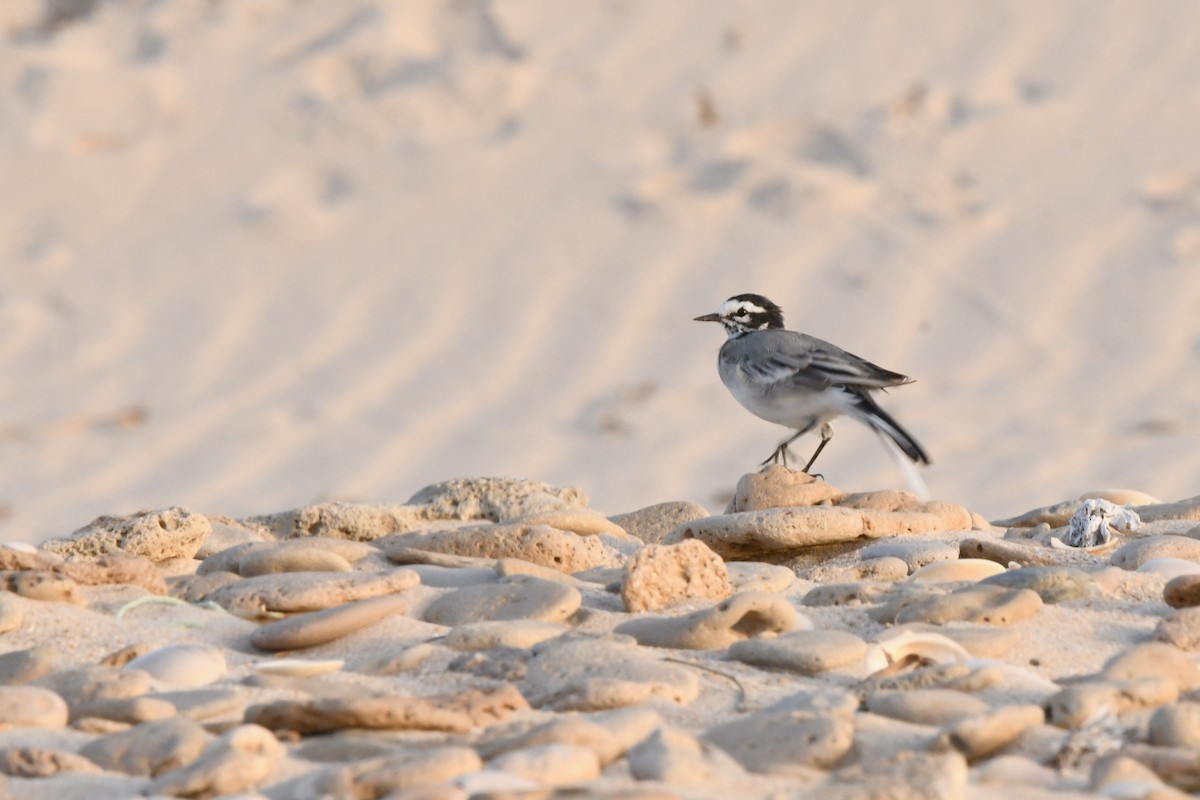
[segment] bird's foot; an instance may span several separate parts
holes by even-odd
[[[787,460],[788,450],[786,443],[777,447],[770,456],[761,463],[762,471],[771,465],[782,463],[785,468],[788,466]]]

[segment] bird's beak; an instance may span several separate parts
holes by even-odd
[[[707,321],[720,322],[720,316],[716,313],[711,313],[694,318],[694,321]]]

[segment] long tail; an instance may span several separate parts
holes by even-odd
[[[930,458],[918,442],[871,398],[865,392],[858,395],[856,406],[862,415],[861,419],[878,432],[890,438],[910,460],[915,463],[928,465],[932,463]]]

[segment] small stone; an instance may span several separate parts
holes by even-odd
[[[958,546],[957,542],[934,539],[926,539],[914,537],[905,537],[880,540],[863,548],[860,554],[863,559],[886,557],[898,558],[905,562],[910,574],[926,566],[945,561],[953,561],[959,558]]]
[[[792,585],[796,578],[795,573],[787,567],[759,562],[728,562],[726,568],[735,593],[747,591],[782,592]]]
[[[209,573],[178,576],[171,579],[168,583],[170,596],[192,603],[204,602],[209,595],[224,587],[238,582],[241,578],[236,573],[223,571]]]
[[[1180,520],[1200,522],[1200,496],[1197,496],[1174,502],[1138,506],[1137,511],[1143,521],[1148,522],[1163,520]]]
[[[1200,703],[1192,702],[1181,702],[1158,708],[1150,718],[1148,731],[1150,743],[1157,746],[1174,747],[1200,748]]]
[[[990,709],[987,703],[963,692],[944,689],[919,689],[910,691],[898,691],[890,690],[871,692],[864,699],[865,708],[873,713],[915,724],[939,726],[986,714]]]
[[[1190,692],[1200,687],[1200,667],[1187,655],[1178,648],[1159,642],[1147,642],[1132,647],[1114,656],[1105,663],[1099,674],[1108,680],[1128,680],[1155,677],[1167,679],[1177,686],[1180,692]]]
[[[814,682],[808,687],[787,696],[765,709],[769,711],[800,711],[815,716],[831,716],[852,720],[861,703],[859,695],[850,691]]]
[[[487,583],[494,583],[498,577],[496,568],[452,568],[426,564],[409,564],[406,568],[416,573],[420,578],[420,585],[435,588],[459,588]]]
[[[624,638],[562,636],[535,646],[525,679],[519,685],[533,707],[581,711],[607,709],[639,704],[658,697],[684,706],[698,696],[701,684],[694,670],[654,658]],[[586,670],[579,669],[581,664],[588,665]]]
[[[1150,559],[1139,566],[1136,572],[1157,575],[1169,580],[1182,576],[1200,576],[1200,563],[1183,559],[1171,557]]]
[[[494,738],[485,738],[477,744],[477,748],[484,757],[490,759],[511,751],[551,744],[563,744],[585,748],[592,752],[602,766],[612,763],[622,755],[626,749],[609,730],[591,719],[580,716],[559,716],[516,734],[505,735]]]
[[[993,561],[985,559],[956,559],[939,561],[927,564],[913,572],[908,580],[918,583],[940,583],[977,582],[1005,572],[1005,567]],[[957,556],[957,545],[954,552]]]
[[[325,733],[350,728],[374,730],[419,730],[464,732],[505,719],[513,713],[529,707],[519,691],[509,683],[489,691],[469,690],[449,697],[419,698],[394,694],[380,695],[358,695],[300,700],[281,700],[248,708],[245,720],[273,730],[291,730],[303,734]]]
[[[514,750],[496,758],[488,765],[492,768],[527,778],[548,786],[562,786],[598,778],[601,770],[599,761],[591,749],[567,744],[546,744],[519,750]]]
[[[79,586],[73,579],[57,573],[46,571],[21,571],[10,573],[0,573],[0,591],[7,590],[33,600],[65,603],[78,606],[86,606],[86,601]]]
[[[126,665],[126,669],[146,671],[159,685],[171,688],[192,688],[206,685],[221,679],[228,672],[223,650],[208,644],[186,643],[167,646],[135,658]]]
[[[420,490],[409,499],[408,504],[426,506],[433,519],[485,519],[500,522],[533,512],[586,507],[588,500],[584,491],[576,487],[556,488],[536,480],[501,478],[471,478],[450,480],[428,486]]]
[[[465,587],[442,596],[427,607],[421,618],[428,622],[449,626],[472,622],[527,619],[548,622],[563,622],[579,609],[582,599],[579,591],[569,586],[528,576],[513,576],[492,584]]]
[[[1195,750],[1188,748],[1162,747],[1139,744],[1130,744],[1121,747],[1118,753],[1122,756],[1133,760],[1148,768],[1159,780],[1176,790],[1193,793],[1200,791],[1200,762],[1197,758]],[[1165,787],[1156,787],[1153,792],[1141,796],[1153,800],[1176,800],[1180,795],[1171,792]]]
[[[1004,707],[988,713],[962,720],[949,725],[942,732],[941,739],[965,756],[969,764],[986,758],[1015,741],[1031,727],[1042,724],[1045,717],[1043,709],[1035,705],[1014,705]]]
[[[530,526],[535,525],[543,525],[584,536],[603,535],[619,540],[631,541],[639,545],[644,544],[641,539],[628,533],[621,527],[599,512],[586,508],[579,507],[537,511],[521,515],[506,521],[515,524]]]
[[[892,588],[890,583],[871,581],[859,581],[851,583],[838,583],[817,585],[806,594],[801,601],[803,605],[812,607],[833,606],[855,606],[879,603]]]
[[[1110,558],[1112,564],[1127,570],[1135,570],[1151,559],[1170,557],[1196,561],[1200,559],[1200,540],[1178,535],[1160,534],[1145,537],[1128,542],[1113,552]]]
[[[1031,510],[1016,517],[992,521],[993,525],[1002,528],[1032,528],[1038,525],[1045,524],[1053,528],[1065,527],[1073,515],[1083,505],[1084,499],[1081,498]]]
[[[1044,603],[1055,604],[1066,602],[1099,598],[1102,594],[1099,586],[1091,576],[1077,568],[1062,566],[1029,566],[1018,569],[1003,571],[982,581],[982,585],[1016,588],[1030,589],[1039,595]]]
[[[862,512],[831,506],[827,507],[790,507],[716,515],[682,524],[673,530],[664,541],[669,544],[695,539],[703,542],[725,559],[752,557],[759,554],[786,551],[817,545],[851,541],[867,537]]]
[[[130,670],[111,667],[85,667],[55,672],[41,680],[43,684],[59,694],[71,708],[71,720],[86,716],[104,716],[94,712],[95,704],[111,700],[124,700],[144,695],[152,689],[152,679],[148,673],[138,670]]]
[[[226,732],[208,746],[198,760],[163,774],[152,780],[147,792],[177,796],[205,796],[232,795],[252,789],[262,783],[286,756],[286,750],[269,731],[256,725],[241,725]]]
[[[610,517],[612,521],[630,534],[649,544],[660,544],[669,532],[679,525],[709,516],[709,512],[703,507],[691,502],[678,501],[661,503],[631,512]]]
[[[37,747],[0,747],[0,774],[21,778],[46,778],[64,772],[88,774],[99,774],[102,770],[89,760],[73,753]]]
[[[248,616],[274,612],[302,612],[319,610],[363,599],[401,592],[416,586],[419,580],[415,573],[404,569],[396,569],[388,572],[318,573],[314,574],[286,573],[246,578],[210,593],[206,598],[233,612]]]
[[[146,696],[138,697],[98,699],[86,704],[71,706],[71,716],[72,724],[82,729],[84,721],[89,718],[129,724],[134,724],[165,719],[175,716],[177,712],[173,705],[164,699]]]
[[[268,661],[257,662],[252,666],[256,672],[264,675],[294,677],[307,677],[332,673],[341,670],[345,663],[343,659],[324,659],[320,660],[289,658],[281,658]]]
[[[1134,710],[1158,707],[1175,701],[1179,694],[1178,687],[1169,680],[1161,677],[1150,677],[1128,680],[1111,680],[1070,685],[1049,697],[1044,704],[1047,720],[1051,724],[1064,729],[1077,728],[1099,718],[1104,713],[1118,715]]]
[[[952,752],[926,754],[917,752],[905,752],[883,763],[858,764],[834,773],[830,779],[799,796],[800,800],[867,800],[871,798],[886,798],[890,800],[958,800],[968,796],[968,767],[962,755]]]
[[[436,518],[430,508],[410,505],[373,505],[335,502],[317,504],[274,514],[249,518],[243,522],[250,526],[267,530],[278,539],[289,539],[309,537],[323,537],[365,542],[371,542],[395,533],[409,531],[428,524],[428,520]]]
[[[805,768],[828,768],[848,752],[853,742],[854,726],[849,720],[811,715],[801,712],[756,712],[710,729],[701,739],[721,748],[749,771],[774,775],[807,777],[810,773]]]
[[[1163,593],[1164,602],[1175,608],[1180,608],[1200,606],[1200,574],[1184,575],[1171,579],[1164,588]]]
[[[867,645],[861,638],[850,633],[834,630],[800,630],[770,639],[759,639],[737,642],[729,646],[729,657],[735,660],[766,668],[787,670],[810,676],[817,675],[843,666],[861,661],[867,650]]]
[[[482,760],[471,748],[460,746],[438,746],[425,748],[415,748],[388,755],[381,759],[371,758],[358,761],[320,778],[312,795],[319,797],[335,797],[388,798],[392,800],[441,800],[441,793],[428,796],[422,793],[431,790],[451,790],[451,786],[438,786],[465,775],[476,773],[483,768]],[[468,800],[464,792],[460,800]]]
[[[178,715],[199,722],[209,722],[219,718],[235,717],[240,720],[246,703],[243,691],[228,689],[198,689],[161,692],[148,696],[167,701],[176,709]]]
[[[516,558],[570,574],[599,566],[617,565],[623,562],[622,553],[599,536],[582,536],[543,525],[498,524],[398,534],[378,542],[390,559],[398,548],[401,554],[410,549],[414,549],[485,558]]]
[[[212,530],[194,555],[195,558],[204,560],[215,554],[237,545],[252,542],[264,542],[269,540],[261,529],[257,527],[246,527],[234,520],[224,517],[208,515]]]
[[[795,506],[813,506],[827,504],[836,504],[846,496],[844,492],[799,470],[795,470],[779,465],[771,465],[762,471],[743,475],[737,485],[734,497],[725,512],[729,513]]]
[[[83,586],[93,586],[125,584],[141,587],[152,594],[159,595],[167,595],[167,584],[164,578],[164,562],[157,565],[148,558],[130,553],[115,553],[101,557],[96,561],[68,561],[56,568],[58,572]]]
[[[66,702],[56,693],[47,689],[31,686],[0,686],[0,721],[5,725],[17,728],[28,727],[53,729],[64,728],[68,721],[68,707]]]
[[[289,572],[349,572],[354,568],[347,559],[335,552],[301,540],[274,544],[247,552],[239,559],[237,572],[244,577]]]
[[[968,538],[959,542],[959,553],[961,558],[985,558],[1007,566],[1014,564],[1021,566],[1036,565],[1071,565],[1090,566],[1102,563],[1100,558],[1083,550],[1072,548],[1057,549],[1026,540],[990,538],[986,539]]]
[[[193,558],[212,528],[206,517],[178,507],[142,512],[124,517],[100,517],[67,537],[47,540],[40,545],[40,549],[73,559],[93,561],[114,553],[130,553],[146,557],[157,564],[176,558]]]
[[[541,642],[565,633],[569,629],[562,624],[532,620],[505,620],[467,623],[456,626],[445,635],[444,642],[445,646],[461,651],[475,651],[499,648],[515,648],[528,649]]]
[[[740,765],[720,748],[700,740],[681,730],[662,727],[629,751],[628,758],[630,772],[636,780],[654,780],[678,786],[712,787],[746,780]]]
[[[1193,652],[1200,650],[1200,607],[1191,607],[1176,610],[1158,624],[1155,631],[1155,638],[1160,641],[1174,646],[1182,650]]]
[[[393,615],[402,615],[410,608],[411,600],[403,594],[388,594],[336,606],[321,610],[296,615],[260,626],[251,634],[250,641],[255,647],[270,651],[293,650],[303,649],[336,640]]]
[[[770,593],[746,592],[734,596],[712,607],[677,617],[649,617],[630,620],[618,626],[616,632],[632,636],[641,644],[659,647],[691,649],[718,649],[749,638],[779,633],[794,629],[800,623],[801,617],[785,598]]]
[[[1043,606],[1043,602],[1036,592],[1026,589],[1007,589],[1002,587],[977,584],[949,594],[918,599],[900,609],[894,618],[900,623],[920,621],[941,624],[952,622],[971,622],[998,625],[1007,625],[1035,616]]]
[[[723,600],[734,592],[724,560],[700,541],[690,540],[673,545],[648,545],[640,549],[626,564],[621,593],[626,609],[632,612],[663,609],[687,599],[696,598]]]
[[[19,629],[24,619],[24,609],[21,601],[17,600],[16,597],[4,591],[0,596],[0,634],[6,633]]]
[[[0,655],[0,685],[17,685],[30,683],[50,673],[59,663],[61,654],[51,645],[39,645],[29,649],[13,651]]]
[[[550,580],[572,586],[576,588],[586,588],[587,582],[552,568],[543,566],[519,559],[513,558],[502,558],[497,560],[493,572],[493,577],[506,577],[512,575],[529,575],[546,580]]]
[[[103,736],[84,745],[80,753],[104,769],[134,775],[153,777],[191,763],[200,757],[212,737],[197,723],[184,717],[173,718],[139,724],[127,730]]]

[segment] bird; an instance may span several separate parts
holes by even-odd
[[[695,317],[695,321],[721,323],[728,335],[718,354],[718,372],[725,386],[741,405],[758,417],[797,431],[779,445],[760,466],[781,462],[787,467],[788,446],[800,437],[820,426],[821,441],[803,469],[807,474],[832,437],[831,420],[844,415],[862,423],[893,442],[913,463],[927,465],[932,462],[918,441],[877,404],[869,392],[912,383],[909,377],[883,368],[826,341],[784,328],[782,308],[760,294],[738,294],[724,301],[716,312]]]

